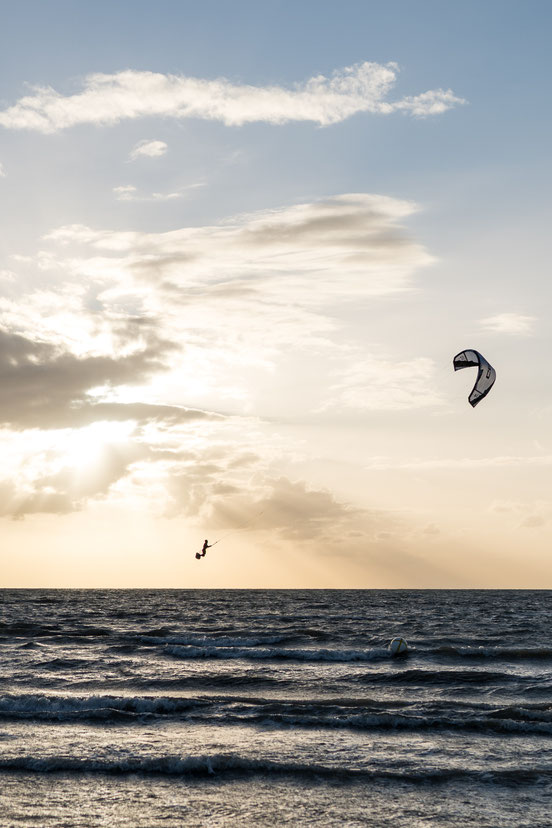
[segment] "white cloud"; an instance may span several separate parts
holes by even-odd
[[[167,153],[168,146],[165,142],[158,140],[150,140],[146,139],[137,143],[130,154],[130,159],[135,160],[141,157],[157,158],[162,156]]]
[[[156,389],[161,399],[169,384],[175,403],[184,387],[203,405],[226,405],[229,399],[242,411],[265,410],[266,399],[275,411],[274,373],[281,366],[282,400],[310,411],[327,403],[327,367],[359,362],[359,352],[348,340],[340,321],[356,301],[395,294],[410,288],[417,269],[433,261],[425,248],[408,237],[401,220],[415,211],[415,204],[370,194],[346,194],[321,201],[239,216],[213,226],[187,227],[164,233],[98,230],[76,225],[61,227],[49,234],[47,241],[55,245],[55,255],[41,258],[55,261],[56,272],[65,273],[72,284],[94,284],[94,301],[103,311],[85,315],[84,331],[101,319],[110,329],[119,324],[125,308],[135,316],[162,320],[163,336],[177,343],[182,352],[169,381]],[[402,407],[434,404],[437,398],[429,393],[428,363],[393,366],[389,359],[383,367],[377,361],[373,370],[381,376],[371,400],[361,399],[360,376],[351,368],[349,387],[333,392],[343,406]],[[307,404],[297,393],[289,400],[287,371],[302,372],[308,383],[319,382]],[[423,390],[419,392],[406,376],[413,367]],[[298,353],[292,367],[285,364],[292,352]],[[30,336],[36,327],[24,327]],[[110,341],[104,328],[102,341]],[[98,336],[89,339],[98,347]],[[36,307],[31,300],[25,306]]]
[[[531,334],[536,318],[533,316],[510,312],[511,313],[503,313],[482,319],[480,323],[483,328],[494,333],[502,333],[512,335],[527,335]]]
[[[0,163],[0,178],[5,177],[6,177],[6,173],[4,168],[1,162]]]
[[[130,185],[122,185],[113,188],[116,199],[120,201],[138,201],[142,202],[163,201],[167,201],[184,198],[185,190],[192,189],[193,185],[180,191],[164,193],[160,192],[154,192],[150,194],[140,192],[137,187]]]
[[[163,233],[118,232],[95,230],[78,225],[64,226],[50,233],[46,238],[63,244],[78,243],[110,254],[105,260],[95,256],[91,261],[107,275],[114,266],[113,251],[119,254],[115,269],[132,281],[163,282],[188,291],[187,300],[196,289],[221,296],[257,294],[265,301],[271,297],[316,306],[332,301],[353,301],[355,296],[387,295],[409,288],[413,271],[434,261],[425,248],[407,236],[399,221],[417,211],[415,204],[384,196],[356,193],[335,196],[325,200],[235,217],[215,226],[187,227]],[[115,189],[124,197],[133,197],[137,189],[128,186]]]
[[[151,200],[158,201],[166,201],[171,200],[178,199],[183,197],[183,192],[169,192],[167,193],[155,192],[151,194]]]
[[[349,342],[341,324],[356,300],[393,294],[410,288],[416,269],[432,261],[426,249],[407,235],[402,223],[417,207],[406,201],[361,192],[239,216],[213,226],[191,226],[164,233],[122,232],[68,225],[51,232],[34,258],[13,257],[14,265],[35,278],[5,282],[0,312],[4,383],[8,389],[0,415],[15,433],[41,432],[47,436],[31,451],[36,467],[25,484],[21,482],[25,470],[32,471],[26,459],[17,468],[15,489],[7,480],[4,496],[0,490],[0,515],[81,509],[89,498],[127,504],[153,504],[158,513],[213,515],[233,523],[222,507],[232,503],[237,514],[258,502],[267,507],[263,521],[291,533],[292,514],[308,514],[308,537],[330,531],[320,514],[351,516],[349,508],[330,493],[303,483],[269,483],[281,477],[274,467],[274,428],[263,426],[262,417],[306,415],[327,393],[328,366],[344,365],[340,404],[388,407],[420,405],[415,386],[406,379],[412,370],[425,389],[433,365],[422,360],[394,365],[391,359],[375,360],[369,376],[359,370],[359,346]],[[107,451],[88,488],[74,482],[90,426],[99,421],[135,423],[119,450]],[[46,433],[61,429],[79,431],[71,457],[65,433],[49,438]],[[132,184],[117,189],[120,198],[142,197]],[[368,381],[377,398],[365,401],[361,386]],[[306,376],[307,406],[298,386],[297,377]]]
[[[117,200],[128,201],[135,200],[135,195],[137,192],[137,188],[132,185],[123,185],[112,188]]]
[[[49,133],[84,123],[113,124],[122,120],[148,116],[210,119],[236,126],[259,121],[278,124],[294,121],[311,121],[323,126],[337,123],[359,112],[386,114],[401,111],[417,116],[438,114],[464,102],[449,90],[436,89],[394,101],[386,99],[396,80],[398,68],[395,63],[379,64],[366,61],[334,72],[330,78],[318,75],[292,87],[239,85],[225,79],[210,80],[142,71],[129,70],[114,74],[93,74],[86,77],[83,91],[66,96],[49,87],[32,87],[32,94],[22,97],[17,103],[0,112],[0,125],[12,129],[28,129]]]

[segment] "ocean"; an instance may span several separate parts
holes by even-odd
[[[490,826],[494,828],[552,826],[552,592],[545,591],[400,590],[1,590],[0,595],[0,827],[167,828],[175,826],[365,826],[408,828],[427,826]],[[408,656],[392,658],[386,646],[397,635],[408,639]]]

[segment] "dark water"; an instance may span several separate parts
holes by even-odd
[[[0,825],[5,826],[145,826],[299,825],[394,826],[552,826],[552,639],[549,633],[552,593],[541,591],[45,591],[0,590]],[[411,648],[407,658],[391,658],[386,646],[393,636],[405,636]]]

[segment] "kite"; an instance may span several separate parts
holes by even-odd
[[[468,367],[478,367],[478,374],[475,384],[468,398],[469,402],[473,408],[487,395],[493,386],[496,378],[496,373],[494,368],[490,364],[478,351],[470,349],[461,352],[456,355],[453,360],[453,365],[455,371]]]

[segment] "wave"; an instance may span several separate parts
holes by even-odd
[[[293,642],[287,635],[273,637],[244,639],[224,638],[213,638],[199,639],[191,638],[167,640],[159,643],[163,644],[165,652],[175,657],[185,659],[250,659],[289,660],[315,662],[358,662],[391,659],[387,646],[374,647],[366,649],[309,648],[269,646]],[[441,657],[458,659],[498,661],[552,660],[552,647],[517,647],[454,645],[447,644],[427,649],[411,648],[408,657],[426,661]]]
[[[33,662],[33,669],[36,671],[65,671],[70,670],[74,672],[83,668],[94,668],[94,665],[97,665],[97,660],[77,658],[67,658],[60,657],[47,660]]]
[[[153,696],[70,696],[35,694],[8,695],[0,696],[0,719],[63,722],[79,720],[104,723],[142,720],[146,718],[174,718],[196,724],[241,725],[271,727],[403,731],[446,731],[512,734],[552,735],[552,705],[545,703],[497,707],[489,704],[437,702],[423,704],[406,700],[387,701],[363,699],[280,700],[246,696],[195,697]]]
[[[485,771],[455,768],[433,768],[426,770],[356,768],[310,763],[249,758],[235,753],[221,753],[190,756],[171,754],[155,757],[85,758],[62,755],[43,756],[27,755],[10,758],[0,758],[0,772],[65,773],[78,775],[93,773],[109,775],[121,775],[138,774],[148,776],[163,776],[220,778],[242,776],[290,776],[294,778],[316,778],[346,781],[410,783],[414,785],[444,783],[457,781],[511,787],[552,782],[552,770],[548,767],[536,767],[529,769],[508,769],[488,767]]]
[[[334,729],[343,729],[367,731],[382,731],[387,732],[398,731],[407,733],[438,732],[475,733],[493,735],[543,736],[548,737],[552,734],[552,722],[514,720],[510,718],[475,717],[471,718],[433,717],[405,715],[395,713],[361,714],[353,714],[346,716],[324,718],[319,715],[269,714],[260,713],[244,717],[235,715],[227,718],[228,723],[237,724],[250,724],[267,727]]]
[[[354,676],[354,681],[358,683],[377,684],[410,684],[428,687],[454,685],[490,684],[494,683],[502,686],[511,683],[518,683],[522,681],[535,681],[535,676],[525,676],[499,671],[493,671],[478,669],[463,670],[459,669],[402,669],[395,671],[386,671],[382,673],[369,673]]]
[[[165,653],[180,659],[250,659],[287,660],[305,662],[363,662],[386,659],[390,658],[388,650],[384,648],[375,648],[371,650],[304,649],[294,648],[263,647],[254,649],[241,646],[184,646],[167,644],[164,649]]]
[[[97,720],[128,718],[151,715],[177,715],[202,705],[198,699],[146,697],[88,696],[66,696],[35,694],[0,696],[0,718],[9,719],[28,719],[46,721],[68,721],[76,719]]]
[[[84,638],[87,643],[91,639],[104,639],[114,636],[113,631],[107,628],[93,627],[81,627],[69,628],[28,623],[15,623],[13,624],[0,624],[0,640],[6,640],[11,643],[14,638],[26,638],[32,642],[36,639],[51,640],[57,644],[79,642]]]
[[[249,687],[253,689],[272,688],[281,690],[293,688],[297,684],[294,679],[258,671],[252,674],[231,672],[227,673],[199,672],[194,672],[175,678],[139,679],[129,678],[126,683],[129,688],[142,688],[146,691],[153,689],[176,689],[185,690],[202,689],[211,690],[215,688],[232,688]]]
[[[531,660],[552,659],[552,648],[548,647],[526,647],[482,646],[476,647],[472,646],[452,645],[441,645],[429,653],[433,654],[472,659],[490,659],[510,661],[523,660]]]
[[[182,636],[174,635],[169,637],[141,636],[141,640],[145,639],[145,643],[166,646],[194,647],[202,649],[211,647],[234,648],[250,648],[267,647],[271,645],[285,644],[299,641],[304,637],[297,634],[284,633],[276,635],[269,634],[254,636],[235,637],[217,636]]]

